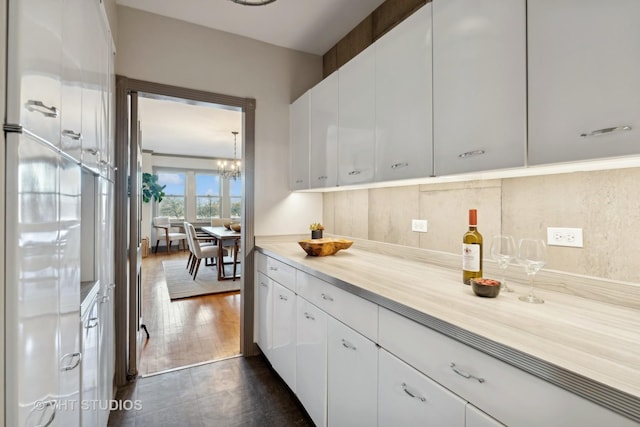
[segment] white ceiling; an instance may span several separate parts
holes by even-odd
[[[278,0],[265,6],[243,6],[228,0],[116,0],[117,4],[143,10],[157,14],[244,36],[279,46],[319,55],[323,55],[353,28],[380,5],[385,0]]]
[[[238,109],[233,109],[212,104],[181,101],[165,97],[157,97],[151,98],[141,94],[138,104],[138,108],[142,140],[142,149],[152,151],[158,154],[165,154],[186,155],[200,157],[234,158],[234,140],[233,131],[240,132],[237,136],[237,157],[241,158],[243,137],[242,130],[242,112]]]
[[[118,4],[244,36],[279,46],[319,55],[323,55],[353,28],[380,5],[385,0],[278,0],[265,6],[242,6],[228,0],[115,0]],[[141,96],[139,102],[143,149],[157,153],[191,155],[205,157],[233,158],[233,131],[242,131],[242,113],[218,108],[210,104],[191,105],[167,99],[149,99]],[[240,157],[243,135],[238,134],[238,157]]]

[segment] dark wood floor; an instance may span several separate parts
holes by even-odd
[[[312,422],[296,398],[262,356],[244,357],[240,356],[220,361],[166,373],[141,378],[126,387],[119,390],[115,400],[123,407],[139,402],[140,409],[112,411],[108,425],[115,427],[177,426],[184,427],[272,426],[276,427],[293,426],[314,426]]]
[[[143,260],[142,268],[143,280],[143,322],[148,328],[151,338],[144,343],[138,374],[144,375],[213,360],[217,360],[240,354],[240,292],[235,292],[202,296],[171,301],[167,290],[162,261],[167,260],[184,259],[185,267],[189,252],[176,250],[174,246],[169,256],[162,250],[157,254],[151,254]],[[203,262],[200,268],[215,268],[205,267]]]

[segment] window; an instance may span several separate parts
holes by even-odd
[[[158,172],[158,184],[167,186],[164,188],[165,196],[158,206],[159,212],[159,216],[167,216],[173,219],[185,219],[186,193],[186,179],[184,172],[167,172]]]
[[[220,179],[218,175],[197,173],[195,174],[196,190],[196,219],[200,220],[204,219],[217,218],[221,217],[221,202]]]
[[[233,179],[229,181],[230,207],[231,217],[241,217],[242,199],[242,180],[233,180]]]

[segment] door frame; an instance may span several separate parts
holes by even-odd
[[[135,281],[137,265],[140,259],[141,244],[138,231],[139,221],[129,219],[139,215],[137,202],[129,205],[129,200],[138,200],[138,188],[134,185],[128,186],[128,176],[135,176],[137,172],[138,141],[137,126],[131,123],[131,108],[137,110],[137,101],[129,103],[129,95],[134,94],[133,100],[139,92],[241,108],[243,115],[243,128],[244,140],[242,146],[243,176],[242,184],[243,192],[241,221],[242,239],[241,257],[243,265],[240,283],[241,301],[240,336],[240,352],[244,355],[255,355],[258,351],[254,341],[254,211],[255,147],[255,99],[232,96],[134,79],[116,75],[115,109],[115,165],[117,169],[115,191],[115,284],[115,386],[124,385],[138,375],[139,347],[142,336],[138,320],[140,295]],[[128,241],[128,228],[132,239]]]

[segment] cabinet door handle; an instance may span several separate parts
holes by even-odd
[[[100,302],[102,304],[106,303],[110,300],[110,296],[106,295],[105,295],[101,297]]]
[[[341,340],[343,346],[348,349],[356,351],[358,349],[352,344],[346,340],[344,339]]]
[[[88,149],[83,149],[83,153],[84,152],[88,153],[94,156],[96,156],[101,152],[97,149],[93,148],[86,148]]]
[[[626,125],[624,126],[613,127],[600,129],[587,133],[583,133],[579,135],[582,137],[587,137],[605,135],[616,132],[623,131],[628,131],[633,130],[631,126]]]
[[[269,270],[274,271],[278,271],[278,268],[276,267],[269,267]]]
[[[315,321],[315,317],[310,314],[307,312],[304,313],[305,318],[307,318],[307,319]]]
[[[486,379],[479,377],[477,377],[461,370],[457,368],[454,362],[451,362],[450,366],[453,371],[457,374],[465,378],[470,379],[475,379],[480,383],[484,383]]]
[[[266,283],[262,282],[260,282],[261,286],[268,288],[268,285]]]
[[[391,169],[395,169],[407,167],[409,166],[408,162],[399,162],[401,163],[396,163],[391,165]]]
[[[288,298],[285,296],[280,294],[279,297],[280,300],[288,301]]]
[[[42,114],[46,117],[54,118],[58,117],[58,109],[54,106],[49,106],[45,105],[42,101],[36,100],[28,100],[25,106],[28,111],[33,112],[38,112]]]
[[[404,392],[411,397],[417,399],[422,402],[426,402],[426,398],[421,396],[419,396],[414,393],[410,391],[406,383],[403,382],[401,385]]]
[[[37,424],[37,427],[46,427],[50,426],[53,422],[55,418],[57,406],[55,400],[48,400],[46,401],[36,401],[30,413],[29,417],[34,416],[36,411],[41,414],[38,417],[38,421],[43,420],[46,411],[50,408],[52,409],[51,414],[46,422]]]
[[[303,179],[298,179],[294,182],[297,184],[303,183]]]
[[[96,317],[91,317],[93,318],[89,318],[86,326],[84,327],[88,330],[89,329],[95,328],[98,324],[98,318]],[[94,323],[91,323],[92,322]]]
[[[485,154],[485,150],[480,150],[482,149],[478,150],[475,150],[466,152],[458,155],[459,158],[465,158],[478,156],[483,155]]]
[[[320,176],[316,179],[321,180],[325,180],[329,178],[326,176]]]
[[[79,140],[82,138],[82,134],[78,132],[74,132],[73,130],[70,130],[66,129],[62,131],[62,135],[66,137],[68,137],[74,140]]]
[[[352,176],[358,175],[362,172],[359,170],[353,170],[347,173],[349,174],[347,175]]]
[[[321,294],[322,299],[324,299],[324,300],[333,302],[334,300],[331,296],[324,293]]]
[[[78,352],[74,353],[69,353],[64,355],[61,359],[61,364],[65,363],[65,359],[69,359],[70,363],[61,367],[62,372],[63,371],[69,371],[74,369],[80,364],[82,357],[81,358],[81,353]]]

